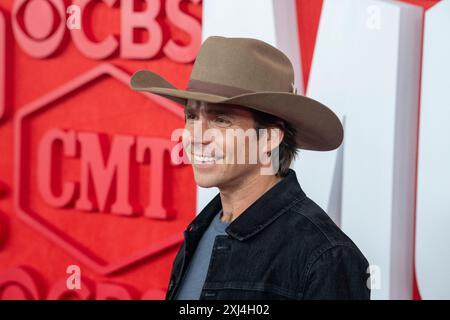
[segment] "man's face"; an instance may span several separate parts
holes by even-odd
[[[186,119],[185,126],[189,138],[184,137],[183,146],[193,166],[194,176],[197,185],[204,187],[216,187],[223,188],[234,184],[238,184],[249,175],[258,174],[260,166],[249,156],[256,151],[254,147],[258,145],[253,117],[251,112],[245,108],[239,106],[208,103],[192,100],[188,100],[185,110]],[[246,132],[255,134],[242,134]]]

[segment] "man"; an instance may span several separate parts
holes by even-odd
[[[179,90],[157,74],[146,70],[136,72],[131,79],[131,88],[161,95],[185,106],[186,123],[183,138],[184,151],[192,162],[196,184],[203,187],[218,187],[219,193],[190,224],[184,233],[185,239],[174,261],[166,299],[369,299],[368,276],[368,262],[353,242],[341,231],[318,205],[306,196],[290,166],[299,149],[327,151],[335,149],[342,143],[343,131],[341,123],[332,111],[315,100],[299,95],[293,90],[294,72],[291,62],[281,51],[260,40],[245,38],[229,38],[214,36],[205,40],[198,53],[187,90]]]

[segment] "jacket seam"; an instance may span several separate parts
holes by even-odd
[[[304,214],[301,209],[302,207],[298,208],[292,208],[293,211],[301,215],[313,224],[327,240],[331,245],[338,243],[329,238],[327,234],[323,231],[321,227],[320,227],[309,217]],[[303,206],[303,204],[301,205]]]
[[[265,228],[267,227],[289,210],[291,210],[295,205],[300,203],[306,199],[306,196],[303,196],[296,198],[290,203],[277,212],[277,214],[276,214],[267,221],[260,225],[252,232],[243,237],[238,237],[233,234],[229,234],[231,235],[239,240],[244,240],[250,238],[261,231]]]
[[[205,291],[224,290],[224,289],[229,290],[257,291],[260,292],[268,292],[282,296],[292,299],[298,299],[299,295],[292,291],[284,289],[280,287],[273,285],[263,285],[255,286],[251,288],[244,285],[248,284],[252,284],[254,283],[240,282],[241,283],[232,282],[228,284],[224,284],[219,282],[210,282],[205,284],[203,288]],[[214,284],[220,285],[220,288],[209,287]]]

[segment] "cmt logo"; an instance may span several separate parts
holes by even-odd
[[[51,129],[44,135],[39,144],[37,173],[39,190],[42,197],[50,205],[56,207],[66,207],[74,203],[74,207],[79,210],[109,212],[113,214],[129,216],[140,214],[138,200],[132,186],[138,180],[136,166],[145,163],[150,163],[149,202],[146,206],[144,213],[147,218],[167,219],[169,214],[162,201],[164,186],[163,174],[167,165],[164,160],[166,154],[171,152],[175,145],[171,140],[157,138],[139,137],[128,135],[114,135],[108,148],[108,136],[97,133],[68,131],[58,129]],[[80,158],[80,183],[58,181],[60,177],[55,175],[55,167],[60,166],[64,158],[57,156],[62,153],[64,157]],[[54,191],[59,188],[59,192]]]
[[[170,138],[173,131],[185,125],[183,108],[160,97],[130,90],[128,84],[130,75],[109,64],[102,64],[20,108],[15,117],[15,208],[20,218],[76,258],[82,266],[86,266],[100,274],[105,275],[125,269],[181,243],[183,239],[183,229],[195,215],[195,184],[190,166],[173,162],[171,154],[180,142]]]

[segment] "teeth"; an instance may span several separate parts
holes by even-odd
[[[215,160],[215,158],[214,157],[210,157],[204,156],[194,155],[194,159],[197,161],[204,162],[214,162]]]

